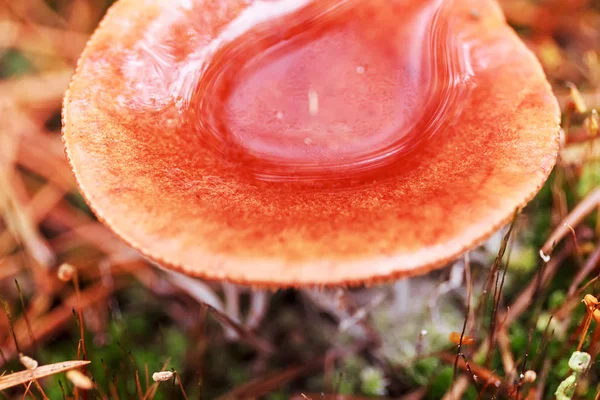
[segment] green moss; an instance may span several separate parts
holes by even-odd
[[[588,162],[582,166],[580,178],[577,184],[577,193],[580,197],[584,197],[587,194],[593,189],[600,186],[600,162]]]
[[[386,389],[388,382],[384,374],[380,369],[373,367],[367,367],[362,370],[360,374],[361,386],[361,392],[368,396],[381,396],[386,393]]]
[[[438,400],[442,398],[446,393],[449,389],[452,383],[453,377],[453,368],[449,366],[446,366],[441,368],[439,372],[432,380],[427,395],[427,399]]]
[[[419,360],[418,359],[415,363],[408,367],[406,371],[409,377],[414,380],[415,384],[418,386],[425,386],[429,383],[431,378],[437,371],[440,365],[440,360],[436,358],[433,357]]]
[[[32,66],[28,59],[20,52],[16,50],[8,50],[0,54],[0,79],[9,78],[31,72]]]

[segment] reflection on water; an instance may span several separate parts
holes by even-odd
[[[461,40],[451,14],[452,0],[428,0],[412,4],[401,1],[377,0],[265,0],[242,2],[236,8],[220,10],[232,14],[227,23],[215,28],[210,34],[197,35],[195,29],[207,16],[192,4],[182,4],[150,27],[135,56],[127,59],[122,71],[138,86],[131,98],[124,99],[121,105],[143,113],[176,108],[178,129],[194,130],[194,145],[206,150],[220,162],[254,179],[271,182],[336,183],[395,175],[410,167],[409,155],[413,155],[436,134],[443,135],[445,127],[457,118],[473,84],[467,44]],[[180,38],[161,34],[161,24],[180,24],[188,19],[189,27],[179,26]],[[187,47],[175,41],[190,40]]]

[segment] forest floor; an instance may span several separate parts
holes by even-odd
[[[61,141],[61,102],[79,54],[108,7],[110,0],[0,0],[0,327],[0,399],[35,398],[163,399],[168,398],[363,399],[478,399],[492,398],[551,399],[558,388],[567,398],[600,399],[600,367],[594,361],[600,349],[600,311],[595,313],[595,297],[600,291],[600,147],[595,109],[600,109],[600,0],[505,0],[501,2],[510,23],[542,62],[563,110],[562,147],[558,164],[547,183],[528,207],[490,241],[447,268],[422,277],[362,289],[258,291],[227,284],[201,282],[161,270],[132,251],[94,218],[77,190]],[[593,362],[581,371],[568,363],[578,349],[591,355]],[[576,353],[581,365],[587,356]]]

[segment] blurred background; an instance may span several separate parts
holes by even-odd
[[[161,270],[130,250],[92,215],[77,190],[61,144],[61,102],[80,52],[112,1],[106,0],[0,0],[0,303],[0,387],[10,379],[18,384],[0,391],[0,399],[35,398],[86,398],[117,399],[212,398],[321,399],[399,398],[403,399],[498,398],[549,399],[570,374],[569,357],[579,347],[595,355],[595,328],[593,312],[580,303],[586,293],[597,294],[594,283],[600,258],[600,221],[595,217],[600,207],[600,148],[596,138],[599,120],[594,110],[600,107],[600,0],[501,0],[509,22],[543,63],[564,112],[560,162],[543,190],[515,222],[511,237],[503,242],[507,228],[457,264],[428,276],[367,289],[327,291],[316,290],[265,292],[224,284],[206,283]],[[578,377],[579,384],[571,398],[598,399],[599,370],[594,363],[589,372]],[[570,232],[547,264],[537,254],[555,227],[568,226]],[[79,374],[39,370],[42,365],[85,359],[92,361]],[[506,245],[509,256],[494,264],[495,257]],[[464,327],[466,335],[457,357],[457,339]],[[14,373],[26,369],[32,374],[24,378]],[[170,371],[163,376],[152,376],[157,371]],[[581,215],[570,214],[577,206]]]

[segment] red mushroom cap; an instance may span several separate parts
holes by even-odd
[[[82,193],[97,216],[129,244],[161,264],[197,277],[273,287],[370,283],[424,273],[441,266],[487,238],[535,195],[553,168],[558,150],[559,108],[537,60],[505,22],[498,5],[493,0],[334,0],[121,0],[112,7],[84,51],[64,102],[64,143]]]

